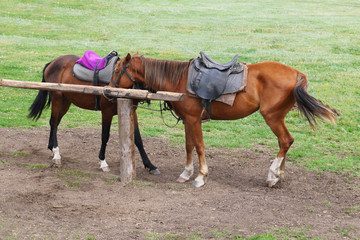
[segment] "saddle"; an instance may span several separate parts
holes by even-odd
[[[187,88],[190,93],[202,99],[202,105],[207,111],[208,118],[210,118],[211,112],[211,102],[217,99],[224,94],[235,93],[244,89],[244,85],[246,81],[246,76],[244,79],[246,65],[237,62],[239,56],[235,55],[231,61],[227,63],[218,63],[201,51],[200,56],[192,61],[189,70]]]
[[[82,58],[76,61],[73,68],[73,72],[74,76],[80,80],[88,82],[93,82],[97,81],[106,85],[110,83],[113,73],[115,65],[118,59],[118,53],[113,50],[108,55],[103,58],[99,57],[96,53],[89,50],[87,50]]]
[[[73,72],[74,76],[80,80],[88,82],[92,82],[94,86],[98,86],[99,82],[103,84],[108,85],[112,78],[116,62],[119,58],[117,52],[113,50],[108,55],[103,58],[99,57],[96,53],[89,50],[87,50],[84,55],[84,56],[77,60],[73,67]],[[95,109],[100,111],[100,104],[99,102],[100,96],[96,95],[95,98]]]

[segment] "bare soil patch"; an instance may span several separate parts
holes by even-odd
[[[155,138],[144,138],[144,144],[151,160],[161,170],[161,175],[151,175],[143,168],[139,154],[136,152],[136,167],[137,181],[124,187],[118,180],[119,169],[117,132],[113,132],[108,145],[107,158],[112,171],[110,175],[100,172],[97,157],[100,144],[100,130],[82,128],[59,130],[58,134],[63,163],[62,169],[50,168],[51,152],[47,149],[48,129],[19,129],[1,128],[0,136],[0,239],[86,239],[91,236],[97,239],[146,239],[156,235],[181,239],[195,236],[199,239],[225,239],[230,235],[252,236],[280,230],[291,230],[303,235],[328,239],[360,239],[360,182],[358,178],[328,173],[320,174],[307,171],[293,163],[287,161],[286,179],[273,189],[267,188],[265,182],[269,165],[269,159],[275,154],[265,148],[258,152],[242,149],[206,148],[209,170],[209,178],[207,184],[199,189],[192,187],[190,182],[184,184],[176,183],[177,178],[184,168],[185,160],[184,146],[176,146],[165,139]]]

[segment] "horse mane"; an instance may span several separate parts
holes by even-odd
[[[189,62],[187,61],[160,60],[142,57],[144,61],[145,79],[146,85],[152,89],[157,90],[162,89],[168,79],[169,83],[170,81],[171,86],[175,86],[179,83],[183,76],[187,71],[189,66]]]

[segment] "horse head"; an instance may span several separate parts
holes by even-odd
[[[119,59],[117,64],[116,65],[110,86],[117,87],[126,88],[130,88],[132,87],[141,85],[141,83],[144,83],[144,73],[142,66],[142,62],[137,51],[137,53],[132,56],[129,52],[124,58]],[[140,87],[136,87],[134,88],[138,88]]]

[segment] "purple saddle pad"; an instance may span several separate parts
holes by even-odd
[[[106,57],[102,58],[98,56],[95,52],[88,50],[86,50],[83,56],[78,60],[76,62],[89,69],[93,71],[95,70],[96,64],[97,66],[97,70],[100,70],[104,68],[105,66],[106,61]]]

